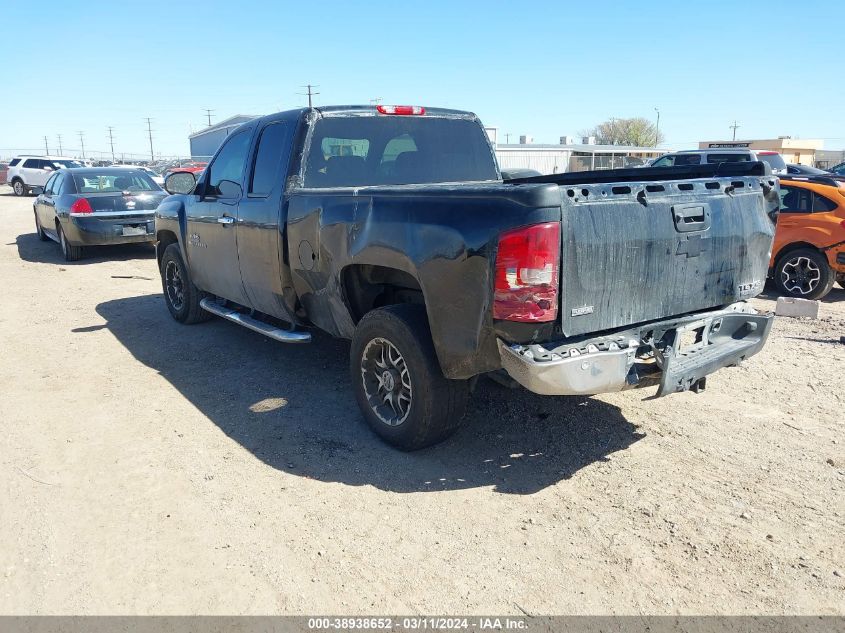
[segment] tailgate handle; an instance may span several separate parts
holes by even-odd
[[[689,232],[706,230],[710,228],[711,217],[709,205],[705,203],[693,203],[691,204],[674,205],[671,209],[676,230],[680,232]]]

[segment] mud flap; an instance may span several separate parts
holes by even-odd
[[[655,353],[662,368],[662,377],[655,397],[691,390],[697,392],[704,390],[706,376],[724,367],[737,366],[744,360],[759,352],[765,343],[775,316],[739,312],[692,323],[675,329],[673,341]]]

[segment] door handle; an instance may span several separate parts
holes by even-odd
[[[226,216],[222,216],[217,218],[217,222],[224,225],[229,225],[233,224],[235,220],[233,217]]]

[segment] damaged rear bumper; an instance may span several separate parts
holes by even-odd
[[[502,366],[512,378],[529,390],[542,395],[589,395],[619,391],[630,388],[659,385],[657,396],[689,390],[700,391],[704,386],[706,376],[723,367],[734,366],[760,351],[768,336],[774,316],[759,314],[743,301],[725,308],[647,324],[598,337],[541,345],[508,344],[500,339],[498,343]]]

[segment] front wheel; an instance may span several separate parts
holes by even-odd
[[[776,266],[775,275],[775,282],[781,293],[788,296],[809,299],[820,299],[827,295],[832,288],[835,280],[834,273],[831,269],[826,258],[820,252],[807,248],[800,248],[789,252],[780,257]]]
[[[386,307],[371,311],[359,323],[354,334],[351,347],[350,369],[357,402],[369,426],[385,441],[403,450],[415,450],[443,441],[457,429],[464,414],[468,395],[467,380],[449,380],[442,374],[433,345],[425,312],[422,306],[405,304]]]
[[[162,256],[160,268],[164,298],[168,309],[174,319],[185,324],[193,324],[208,320],[212,315],[200,306],[200,302],[206,295],[192,283],[189,272],[182,258],[178,244],[169,244]]]

